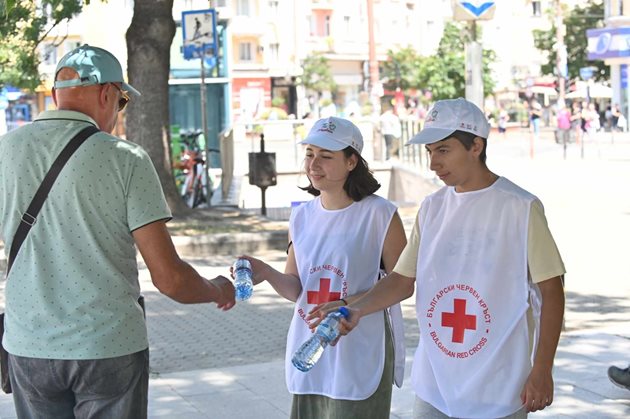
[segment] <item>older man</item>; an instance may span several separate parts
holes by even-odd
[[[124,82],[121,64],[105,49],[84,45],[63,56],[57,67],[53,95],[57,110],[42,112],[34,122],[7,134],[0,141],[0,236],[10,250],[17,229],[27,208],[49,167],[72,137],[87,126],[99,128],[71,157],[55,182],[36,220],[11,266],[7,280],[4,346],[9,353],[9,370],[18,418],[93,418],[145,418],[147,414],[148,386],[148,345],[146,325],[138,299],[140,291],[135,246],[139,248],[156,287],[167,296],[181,303],[216,302],[224,311],[234,306],[234,290],[230,281],[220,276],[211,280],[203,278],[177,255],[164,223],[171,218],[156,172],[146,152],[138,145],[111,135],[119,113],[138,91]]]

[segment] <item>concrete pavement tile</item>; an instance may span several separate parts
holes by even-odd
[[[220,418],[243,419],[257,418],[274,419],[286,419],[289,415],[290,411],[280,409],[272,404],[264,398],[247,390],[213,394],[186,397],[186,399],[200,411],[206,414],[208,418]]]
[[[203,370],[199,371],[188,371],[176,373],[166,374],[151,381],[151,386],[158,382],[172,388],[175,393],[183,397],[198,395],[228,392],[246,390],[245,386],[238,382],[238,376],[231,373],[225,370]]]
[[[17,414],[16,414],[13,402],[12,396],[0,392],[0,419],[13,419],[17,418]]]
[[[148,408],[148,418],[154,418],[158,417],[167,418],[173,418],[177,417],[186,418],[205,418],[197,408],[186,400],[172,392],[152,393],[150,389],[150,396]]]
[[[554,404],[549,408],[531,415],[533,417],[543,417],[552,418],[567,417],[579,419],[621,418],[626,417],[630,414],[630,405],[625,405],[614,400],[606,399],[592,393],[588,390],[581,389],[571,384],[561,384],[556,386],[556,393]]]

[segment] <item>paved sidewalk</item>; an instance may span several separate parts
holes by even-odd
[[[556,397],[552,407],[529,417],[554,418],[630,418],[630,392],[614,386],[607,380],[606,371],[609,365],[625,366],[630,360],[630,270],[627,253],[630,248],[630,196],[627,192],[630,181],[630,136],[617,136],[613,145],[605,137],[597,144],[585,143],[585,158],[581,160],[578,146],[571,145],[566,161],[562,157],[561,148],[552,141],[547,129],[536,143],[534,160],[529,159],[529,140],[525,132],[511,134],[505,139],[491,139],[488,164],[496,171],[536,193],[545,205],[549,222],[567,266],[567,329],[562,335],[555,363]],[[173,302],[156,292],[144,267],[141,272],[141,285],[147,300],[147,316],[151,349],[151,368],[149,416],[156,419],[249,418],[278,419],[288,417],[291,401],[284,382],[284,349],[286,332],[292,312],[292,303],[280,298],[267,283],[258,286],[252,299],[224,313],[209,305],[184,306]],[[407,352],[406,381],[401,389],[394,388],[391,418],[412,418],[413,394],[409,381],[410,365],[417,339],[414,302],[412,298],[403,303]],[[210,277],[225,273],[234,256],[216,256],[202,253],[188,259],[202,274]],[[285,253],[277,250],[266,250],[255,254],[279,269],[283,268]],[[15,418],[11,397],[0,393],[0,418]],[[400,210],[408,230],[413,221],[414,209]]]

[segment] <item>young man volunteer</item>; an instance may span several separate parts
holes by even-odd
[[[541,202],[533,195],[488,169],[485,162],[489,125],[481,110],[472,103],[461,99],[439,101],[429,112],[422,131],[410,140],[410,144],[424,144],[431,157],[431,168],[446,186],[426,198],[422,204],[408,243],[392,273],[380,281],[361,299],[351,304],[351,317],[343,324],[342,333],[350,332],[363,316],[394,304],[412,295],[416,284],[416,308],[420,331],[420,341],[415,355],[412,377],[416,398],[414,418],[524,418],[527,413],[543,409],[553,402],[552,367],[561,329],[564,307],[563,279],[564,266],[546,222]]]

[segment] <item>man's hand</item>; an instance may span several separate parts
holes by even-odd
[[[226,311],[232,308],[235,304],[235,289],[231,281],[223,276],[218,276],[210,281],[208,281],[218,289],[218,295],[216,301],[218,308]]]
[[[337,311],[343,304],[342,302],[335,301],[318,305],[310,311],[306,319],[315,321],[309,322],[309,326],[313,331],[325,317],[331,312]],[[358,309],[354,309],[349,306],[345,306],[349,313],[348,319],[342,317],[339,326],[339,336],[331,344],[331,346],[335,346],[340,338],[340,337],[348,334],[358,325],[361,314]]]
[[[551,370],[542,370],[544,369],[534,367],[527,379],[521,394],[521,399],[528,412],[533,412],[544,409],[552,404],[553,400],[554,385]]]
[[[333,301],[316,305],[313,309],[311,309],[306,317],[306,321],[307,321],[310,329],[314,330],[325,317],[330,313],[338,310],[340,306],[345,306],[342,300],[336,300],[338,301]]]

